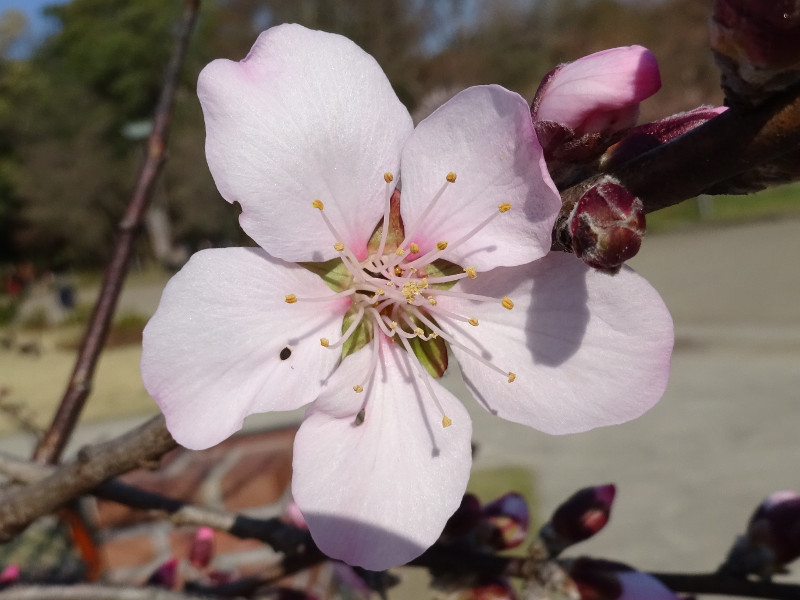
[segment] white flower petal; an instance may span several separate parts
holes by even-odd
[[[659,295],[646,281],[626,267],[614,277],[589,268],[572,256],[553,252],[540,261],[516,268],[498,269],[478,276],[477,280],[463,280],[453,288],[472,293],[511,298],[516,305],[509,311],[497,303],[479,303],[444,297],[439,300],[442,307],[479,319],[478,328],[454,321],[449,327],[458,339],[502,369],[517,374],[513,384],[457,347],[452,348],[465,376],[484,406],[499,416],[553,434],[573,433],[632,420],[647,411],[661,398],[667,383],[674,336],[671,318]]]
[[[403,181],[401,210],[407,234],[412,230],[436,193],[446,184],[445,192],[413,238],[424,252],[433,248],[439,240],[452,244],[441,257],[465,266],[469,265],[481,270],[527,263],[546,254],[550,248],[552,226],[561,205],[560,198],[549,176],[531,120],[528,104],[518,95],[498,86],[478,86],[463,91],[419,124],[403,150],[401,169]],[[469,240],[457,247],[453,243],[495,213],[501,203],[511,203],[511,210],[501,215]],[[445,178],[450,171],[457,175],[456,181],[448,185]]]
[[[338,352],[321,348],[320,338],[338,339],[343,317],[351,302],[347,297],[324,303],[315,302],[286,304],[284,295],[293,293],[300,297],[320,297],[334,294],[318,276],[296,265],[291,265],[270,257],[258,248],[229,248],[202,251],[194,255],[184,268],[171,279],[163,293],[158,309],[144,331],[141,367],[145,387],[164,413],[169,430],[180,444],[192,449],[207,448],[223,440],[239,429],[247,415],[259,412],[294,409],[315,399],[339,357]]]
[[[295,440],[293,492],[314,539],[322,551],[334,558],[369,569],[380,570],[406,563],[416,557],[436,541],[450,515],[458,508],[468,480],[471,461],[471,422],[467,412],[456,398],[435,381],[431,383],[443,409],[452,420],[452,426],[443,429],[441,414],[408,362],[409,357],[394,344],[383,339],[381,343],[381,357],[371,385],[360,395],[351,389],[366,374],[370,353],[364,349],[346,359],[330,379],[319,399],[311,405]],[[363,424],[357,426],[354,419],[363,405],[365,409]]]
[[[270,254],[287,261],[322,261],[336,256],[332,243],[342,241],[362,257],[369,237],[382,216],[384,196],[397,184],[397,178],[388,186],[382,177],[386,171],[397,175],[401,148],[413,128],[407,109],[399,102],[383,72],[373,58],[342,36],[305,29],[298,25],[280,25],[261,34],[249,54],[243,61],[215,60],[201,72],[197,87],[207,129],[206,152],[209,166],[221,195],[228,201],[241,203],[243,210],[240,220],[243,229]],[[334,239],[311,204],[316,199],[323,201],[327,214],[344,239]]]

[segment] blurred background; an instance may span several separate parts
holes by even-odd
[[[614,481],[627,485],[624,517],[604,544],[588,550],[655,568],[711,569],[759,499],[777,487],[800,487],[784,467],[800,462],[793,417],[800,387],[800,283],[796,266],[788,258],[800,254],[800,190],[794,184],[746,198],[702,198],[648,216],[648,237],[634,266],[660,290],[674,316],[678,335],[672,382],[664,402],[636,423],[569,438],[552,438],[475,413],[480,448],[476,466],[501,474],[496,493],[524,487],[536,510],[547,512],[578,487]],[[182,3],[178,0],[0,0],[0,432],[31,436],[47,425],[68,377],[143,150]],[[168,156],[85,416],[87,420],[128,424],[125,419],[156,411],[138,379],[141,332],[169,276],[200,248],[250,243],[237,225],[237,210],[219,197],[204,161],[204,126],[194,87],[199,70],[213,58],[242,59],[261,30],[290,21],[348,36],[378,60],[401,99],[419,120],[456,92],[473,84],[499,83],[531,99],[542,77],[557,64],[609,47],[640,43],[654,51],[662,70],[663,89],[642,105],[643,122],[706,104],[719,105],[723,99],[708,45],[709,0],[204,0],[178,94]]]

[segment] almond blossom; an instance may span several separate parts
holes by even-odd
[[[472,427],[466,408],[438,380],[453,355],[480,405],[498,416],[555,435],[633,420],[659,401],[667,381],[673,338],[671,319],[656,291],[627,267],[613,277],[589,269],[573,257],[547,253],[560,198],[548,174],[525,100],[500,86],[476,86],[459,94],[416,127],[375,60],[344,37],[285,24],[262,33],[244,61],[214,60],[200,75],[198,90],[207,129],[206,155],[217,187],[227,201],[241,204],[240,226],[260,246],[199,251],[167,285],[157,311],[144,333],[142,371],[146,388],[159,405],[177,442],[194,450],[210,447],[237,431],[248,414],[295,409],[311,402],[295,440],[292,491],[316,544],[328,555],[372,570],[409,562],[434,542],[461,501],[470,471]]]

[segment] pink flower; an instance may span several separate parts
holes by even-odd
[[[194,449],[210,447],[237,431],[248,414],[310,406],[295,441],[292,492],[316,543],[328,555],[375,571],[407,562],[431,546],[462,499],[471,465],[471,421],[462,404],[433,378],[444,370],[450,348],[482,406],[500,416],[551,433],[575,432],[634,419],[658,401],[666,384],[673,337],[671,320],[656,291],[627,268],[613,278],[592,271],[571,256],[547,255],[559,198],[547,174],[525,100],[496,85],[464,90],[413,130],[411,119],[374,59],[343,37],[284,24],[262,34],[244,61],[214,60],[200,75],[198,89],[207,127],[206,152],[211,172],[224,199],[242,205],[241,226],[261,247],[199,251],[169,283],[143,337],[142,375],[147,389],[158,403],[177,442]],[[396,186],[402,173],[402,202]]]

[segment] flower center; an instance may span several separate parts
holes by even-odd
[[[443,184],[394,251],[387,250],[390,226],[393,174],[385,173],[386,191],[384,216],[379,245],[364,261],[359,261],[328,217],[322,201],[314,200],[311,205],[318,210],[326,226],[336,240],[334,246],[349,274],[349,284],[343,291],[320,298],[299,298],[292,293],[285,296],[287,304],[302,301],[328,301],[345,296],[351,296],[352,304],[344,323],[342,336],[335,342],[322,337],[320,344],[330,350],[344,347],[345,355],[353,352],[345,345],[361,332],[361,342],[355,349],[369,345],[370,365],[365,378],[352,387],[359,394],[371,383],[378,361],[380,336],[403,346],[430,396],[442,415],[442,426],[447,427],[453,423],[444,413],[425,372],[426,367],[433,376],[441,376],[447,363],[445,342],[464,351],[512,382],[516,379],[516,375],[495,365],[476,352],[460,343],[448,325],[457,320],[478,327],[478,318],[453,312],[439,305],[439,297],[452,296],[478,302],[500,302],[505,309],[513,309],[513,303],[507,296],[500,299],[462,292],[452,288],[455,283],[464,278],[474,279],[479,275],[474,267],[463,268],[443,259],[447,254],[471,238],[493,220],[511,209],[510,203],[504,203],[466,234],[452,242],[441,240],[429,251],[422,254],[414,237],[428,216],[450,186],[456,182],[456,173],[449,172]],[[363,422],[365,413],[363,406],[356,419],[358,426]]]

